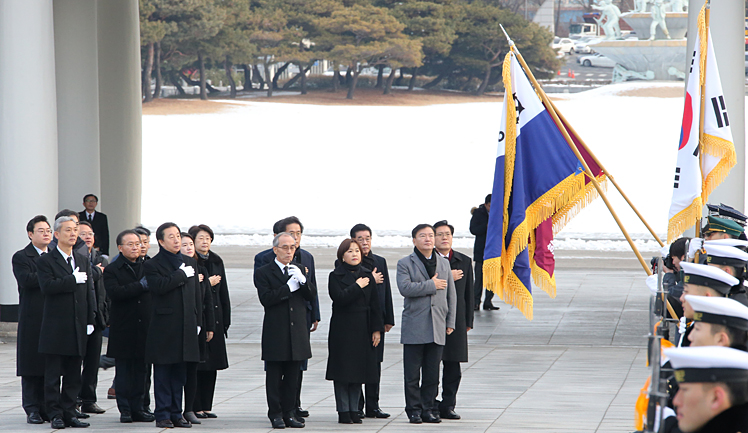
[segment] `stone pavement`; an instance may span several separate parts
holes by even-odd
[[[475,328],[470,333],[470,362],[463,364],[463,377],[456,410],[463,418],[459,421],[446,421],[436,425],[410,425],[404,412],[402,350],[399,344],[399,329],[402,301],[394,280],[397,259],[409,253],[406,249],[374,250],[387,257],[391,273],[397,325],[387,336],[381,388],[381,406],[393,416],[387,420],[365,419],[363,425],[337,425],[332,383],[325,380],[327,326],[331,312],[331,302],[327,293],[327,278],[334,260],[334,249],[314,249],[323,322],[312,335],[313,357],[304,378],[302,405],[311,412],[305,431],[428,432],[588,432],[621,433],[633,431],[634,402],[648,374],[645,366],[648,299],[643,273],[628,260],[621,267],[617,260],[607,260],[588,271],[582,261],[566,260],[557,273],[558,295],[554,300],[540,290],[535,291],[534,321],[528,321],[518,312],[494,297],[501,311],[476,311]],[[226,257],[233,312],[228,345],[230,368],[219,372],[214,407],[219,418],[206,420],[192,430],[217,430],[229,432],[267,432],[272,430],[268,421],[260,347],[263,311],[252,283],[252,258],[259,248],[215,248]],[[20,379],[15,376],[15,341],[9,340],[0,345],[0,428],[4,431],[48,431],[49,425],[27,425],[20,403]],[[89,431],[157,431],[153,423],[120,424],[114,400],[106,400],[106,392],[115,373],[110,369],[99,374],[99,404],[107,410],[105,414],[91,416]]]

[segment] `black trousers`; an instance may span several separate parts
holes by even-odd
[[[353,412],[358,410],[358,406],[361,394],[361,383],[351,383],[336,381],[334,381],[334,392],[337,412]]]
[[[363,411],[365,407],[367,413],[380,409],[379,404],[379,396],[381,376],[381,362],[376,362],[376,382],[373,382],[364,384],[364,392],[361,393],[361,397],[359,401],[358,409]]]
[[[120,413],[130,413],[142,411],[144,406],[144,397],[145,389],[144,384],[146,372],[146,366],[144,358],[133,358],[129,359],[117,358],[115,362],[116,373],[115,378],[116,399],[118,408]]]
[[[444,346],[433,343],[426,344],[403,344],[403,359],[404,371],[406,412],[409,416],[414,415],[420,415],[435,411],[435,401],[438,393],[439,369]]]
[[[197,391],[197,369],[198,363],[194,362],[188,362],[186,366],[186,381],[184,387],[184,412],[194,412],[194,404]]]
[[[298,377],[295,402],[295,407],[297,408],[301,408],[301,391],[303,379],[303,375],[304,371],[300,369]]]
[[[275,418],[280,417],[285,413],[291,412],[295,410],[297,406],[297,390],[299,381],[300,369],[300,361],[266,361],[266,391],[268,406],[268,416],[271,420]]]
[[[45,409],[44,386],[44,376],[21,376],[22,396],[22,405],[27,415],[34,412],[46,413]]]
[[[85,356],[83,358],[83,368],[81,376],[81,388],[79,398],[83,404],[97,402],[96,391],[98,380],[98,373],[100,361],[102,342],[102,332],[95,329],[91,335],[87,336],[87,343]]]
[[[154,413],[157,421],[169,419],[174,420],[182,417],[182,394],[186,380],[187,370],[187,364],[185,362],[172,364],[153,364],[153,382],[156,407]]]
[[[193,407],[194,411],[212,411],[212,407],[214,396],[215,387],[217,375],[217,370],[197,370],[197,390]]]
[[[474,305],[479,307],[481,300],[481,294],[485,291],[485,296],[484,305],[491,304],[491,301],[494,295],[493,291],[484,290],[483,277],[483,261],[475,261],[475,265],[474,300]]]
[[[76,417],[76,400],[81,388],[81,368],[82,358],[77,356],[70,356],[46,354],[45,359],[44,394],[47,413],[51,420],[57,417],[65,419]],[[62,376],[62,388],[60,388],[61,380]]]
[[[455,409],[456,404],[456,396],[462,376],[460,363],[452,361],[443,361],[442,382],[442,399],[439,405],[440,412],[444,412]]]

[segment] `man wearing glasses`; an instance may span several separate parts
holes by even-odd
[[[18,331],[17,338],[17,376],[21,376],[22,394],[22,406],[27,415],[27,422],[31,424],[42,424],[45,420],[49,421],[44,404],[44,376],[45,362],[44,355],[38,352],[39,340],[43,311],[43,297],[41,292],[37,275],[37,261],[41,255],[48,253],[48,246],[52,239],[52,230],[46,217],[42,215],[37,215],[29,221],[26,228],[30,243],[23,249],[15,253],[12,258],[12,269],[18,285],[19,299]]]
[[[116,260],[104,269],[104,281],[107,293],[111,300],[110,333],[107,351],[107,356],[115,359],[116,374],[115,378],[116,396],[121,422],[128,423],[135,421],[142,422],[151,422],[156,419],[153,415],[144,411],[144,399],[146,376],[145,345],[152,310],[151,295],[143,271],[143,263],[139,258],[141,254],[141,238],[135,230],[125,230],[117,236],[119,254]]]
[[[87,194],[83,199],[84,211],[79,212],[79,221],[88,221],[96,234],[96,241],[94,246],[102,255],[109,256],[109,235],[108,220],[106,214],[99,212],[95,210],[98,204],[98,199],[96,195],[92,194]]]
[[[414,252],[398,261],[397,268],[397,283],[399,291],[405,299],[401,323],[401,344],[403,344],[403,364],[404,368],[406,412],[411,423],[440,423],[441,419],[435,403],[438,391],[439,367],[446,338],[455,329],[456,301],[455,286],[449,262],[438,254],[434,248],[435,242],[435,230],[430,224],[419,224],[412,231]]]

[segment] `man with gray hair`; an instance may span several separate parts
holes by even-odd
[[[254,275],[254,283],[257,289],[259,299],[265,310],[262,334],[262,358],[266,363],[266,390],[268,405],[268,415],[273,428],[301,428],[305,426],[303,418],[296,416],[296,394],[301,362],[311,358],[310,331],[306,319],[306,301],[311,302],[316,298],[316,288],[307,277],[304,266],[292,262],[297,246],[294,237],[286,232],[275,235],[273,242],[273,251],[276,258],[271,262],[258,268]]]
[[[87,283],[91,276],[91,266],[87,256],[72,250],[78,239],[78,220],[70,216],[62,216],[54,222],[54,236],[57,240],[57,245],[48,253],[39,258],[37,268],[40,289],[44,297],[44,306],[39,343],[39,352],[45,354],[44,390],[47,413],[51,420],[51,427],[57,429],[68,427],[89,427],[88,423],[79,421],[76,414],[75,403],[81,387],[81,362],[86,350],[86,336],[94,332],[95,314],[96,310],[94,296]],[[60,392],[60,377],[62,377],[62,392]]]

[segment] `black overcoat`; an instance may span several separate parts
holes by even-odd
[[[265,310],[262,333],[262,359],[266,361],[302,361],[311,358],[310,331],[306,318],[307,302],[313,302],[317,295],[316,289],[309,278],[297,291],[291,292],[287,282],[291,277],[284,274],[274,260],[259,268],[254,275],[254,283],[257,289],[259,299]],[[300,268],[301,272],[305,274],[304,266],[291,262]]]
[[[376,267],[377,272],[382,272],[384,281],[381,284],[377,284],[377,291],[383,324],[395,326],[395,321],[392,298],[391,286],[386,259],[378,255],[374,254],[370,251],[369,255],[363,257],[362,264],[373,271]],[[383,332],[381,336],[381,340],[376,349],[379,362],[383,362],[384,354],[385,333]]]
[[[483,261],[488,225],[489,213],[484,204],[482,204],[473,210],[469,228],[471,233],[475,236],[474,249],[474,261]]]
[[[98,330],[103,331],[109,324],[109,303],[107,300],[107,296],[103,274],[103,270],[96,266],[100,264],[104,267],[108,266],[108,260],[102,256],[102,254],[94,249],[90,254],[90,260],[92,264],[91,269],[93,278],[91,284],[93,287],[97,309],[96,312],[95,325]]]
[[[56,247],[47,254],[40,257],[37,262],[37,274],[41,291],[44,297],[44,306],[39,343],[39,353],[83,357],[86,350],[87,336],[86,331],[87,325],[95,325],[95,301],[93,291],[88,283],[92,278],[90,262],[87,257],[76,251],[72,251],[76,267],[82,272],[86,272],[88,276],[87,281],[81,284],[77,284],[72,270]]]
[[[29,243],[25,248],[15,253],[12,258],[12,270],[17,281],[19,296],[19,310],[17,334],[17,359],[16,372],[17,376],[44,376],[45,358],[38,350],[44,304],[37,274],[37,261],[40,257],[33,244]]]
[[[442,358],[444,361],[461,362],[468,362],[468,344],[467,327],[473,327],[474,312],[473,307],[474,303],[473,290],[474,281],[472,261],[468,256],[453,250],[450,262],[450,266],[452,270],[463,270],[463,277],[455,282],[455,287],[457,304],[455,326],[453,333],[447,336]]]
[[[228,329],[231,323],[231,306],[224,263],[220,256],[211,251],[208,256],[208,259],[203,261],[204,266],[206,267],[210,276],[215,275],[221,276],[221,282],[215,286],[209,286],[211,291],[214,317],[213,322],[215,323],[213,338],[207,344],[207,350],[208,354],[206,362],[199,365],[197,369],[204,370],[221,370],[229,367],[226,345],[226,337]]]
[[[152,311],[146,343],[146,362],[154,364],[171,364],[185,362],[199,362],[199,355],[197,327],[201,325],[201,315],[198,309],[201,293],[198,278],[198,266],[195,259],[181,255],[186,266],[193,266],[196,274],[188,278],[182,270],[174,268],[162,250],[151,259],[143,262],[144,272],[152,298]]]
[[[143,276],[143,266],[141,262],[132,263],[120,254],[116,260],[104,269],[104,283],[111,302],[109,339],[107,349],[107,356],[117,359],[143,359],[145,355],[145,347],[148,329],[152,312],[151,292],[142,286],[140,282]]]
[[[212,295],[208,278],[209,276],[207,269],[198,263],[199,272],[204,276],[203,281],[199,282],[200,292],[197,309],[201,314],[201,330],[198,336],[198,345],[200,356],[200,365],[204,365],[209,356],[207,345],[207,332],[214,332],[215,339],[215,320]]]
[[[346,270],[342,265],[338,265],[329,275],[328,291],[333,302],[328,341],[329,354],[325,379],[349,383],[375,383],[377,379],[376,365],[378,358],[376,349],[372,343],[372,333],[378,331],[383,334],[384,330],[377,288],[373,275],[367,268],[361,268],[355,273]],[[369,284],[362,289],[356,282],[357,278],[369,278]]]

